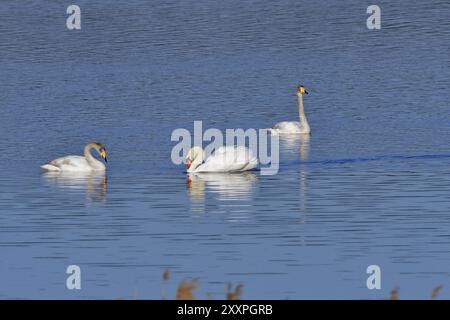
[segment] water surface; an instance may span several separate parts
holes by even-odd
[[[4,0],[0,2],[0,238],[0,299],[56,298],[159,299],[162,294],[162,273],[169,267],[172,276],[165,289],[169,297],[174,297],[177,283],[186,278],[199,278],[198,298],[224,298],[227,281],[244,283],[244,298],[307,299],[316,298],[379,299],[388,297],[391,289],[399,285],[401,298],[428,298],[435,285],[444,284],[440,297],[448,298],[450,250],[450,148],[449,68],[450,60],[449,2],[444,1],[397,3],[378,1],[382,11],[382,29],[374,32],[366,29],[368,2],[288,1],[163,1],[75,1],[82,9],[82,31],[68,31],[65,26],[65,6],[57,3]],[[171,133],[175,128],[193,129],[193,120],[202,120],[204,128],[266,128],[281,120],[296,120],[295,86],[302,82],[311,93],[303,99],[313,134],[309,139],[281,139],[280,174],[264,177],[257,173],[187,177],[183,168],[170,163]],[[100,141],[110,150],[107,176],[44,176],[38,165],[58,156],[81,153],[85,142]],[[65,286],[67,265],[78,264],[82,271],[82,290],[68,291]],[[366,268],[373,263],[382,268],[382,290],[366,289]]]

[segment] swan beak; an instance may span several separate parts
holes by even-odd
[[[186,168],[189,169],[191,165],[191,163],[188,159],[186,163]]]
[[[101,155],[105,162],[107,163],[107,160],[106,151],[102,151]]]
[[[299,93],[302,94],[308,94],[308,93],[304,86],[299,86]]]

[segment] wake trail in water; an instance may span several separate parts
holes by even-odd
[[[324,160],[314,161],[297,161],[289,163],[285,163],[286,166],[289,166],[301,164],[322,165],[334,165],[355,163],[359,163],[381,161],[391,161],[414,160],[429,160],[446,159],[450,159],[450,154],[436,154],[434,155],[412,155],[408,156],[400,155],[387,155],[368,157],[351,158],[335,159]],[[280,165],[284,166],[283,164]]]

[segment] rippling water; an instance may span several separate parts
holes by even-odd
[[[450,228],[450,148],[449,95],[450,38],[448,1],[411,1],[407,4],[378,1],[382,11],[382,29],[374,32],[366,29],[368,2],[288,1],[181,1],[147,2],[134,0],[125,2],[76,0],[82,11],[82,31],[67,31],[65,6],[55,2],[2,0],[0,10],[0,298],[125,298],[160,299],[163,288],[171,298],[179,282],[186,278],[199,278],[198,298],[224,298],[227,281],[244,283],[244,298],[347,298],[378,299],[388,297],[391,289],[400,285],[400,298],[428,298],[434,286],[445,285],[440,297],[449,298]],[[271,177],[253,173],[230,175],[194,175],[187,177],[182,167],[171,164],[171,131],[177,128],[192,129],[194,120],[202,120],[205,128],[266,128],[281,120],[296,119],[295,87],[300,81],[311,91],[304,103],[313,133],[310,139],[281,139],[280,173]],[[85,143],[95,139],[105,144],[110,152],[107,176],[58,176],[42,174],[39,165],[61,155],[81,153]],[[67,265],[78,264],[82,271],[82,290],[68,291],[65,286]],[[366,268],[375,263],[382,269],[382,290],[366,289]],[[172,276],[165,289],[162,285],[162,272],[169,267]]]

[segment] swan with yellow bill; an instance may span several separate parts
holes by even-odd
[[[80,156],[72,155],[58,158],[47,163],[40,167],[46,170],[60,172],[60,171],[69,172],[84,172],[99,171],[101,172],[106,170],[105,164],[98,160],[93,157],[91,150],[94,149],[102,158],[106,164],[107,160],[107,156],[106,149],[101,143],[94,142],[86,145],[84,149],[84,156]]]
[[[308,93],[303,85],[299,85],[296,92],[298,103],[299,121],[286,121],[280,122],[274,125],[269,131],[272,134],[310,134],[311,131],[306,116],[304,109],[303,100],[303,95]]]

